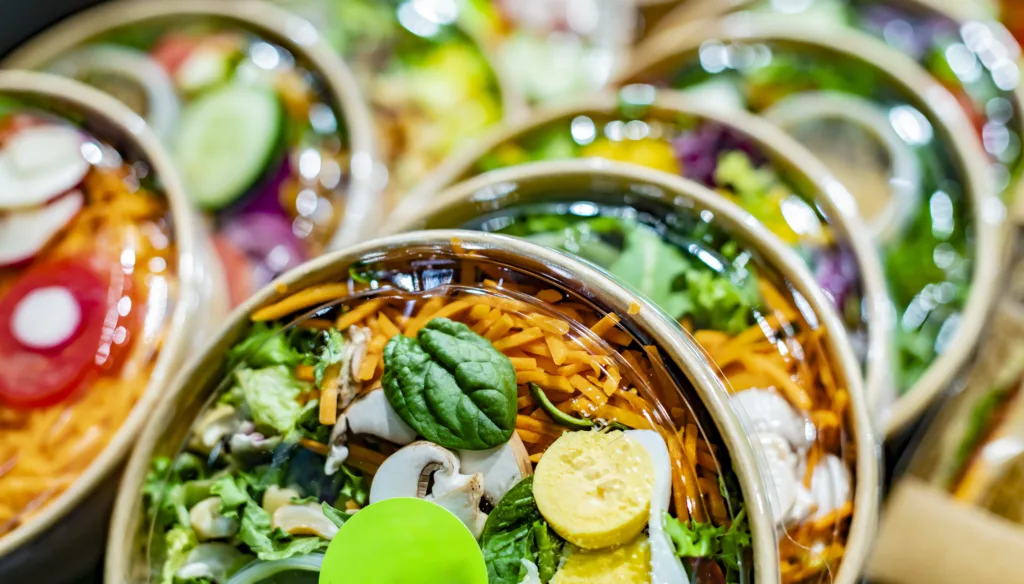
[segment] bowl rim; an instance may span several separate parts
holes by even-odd
[[[345,246],[363,239],[384,214],[384,205],[376,185],[380,160],[371,111],[348,65],[329,46],[321,33],[305,19],[263,0],[163,0],[155,1],[114,0],[77,13],[45,30],[16,49],[0,62],[2,68],[35,69],[111,30],[126,26],[177,17],[212,17],[226,20],[242,29],[250,30],[281,45],[307,63],[323,79],[323,91],[344,121],[350,153],[351,178],[345,197],[345,210],[342,219],[326,244],[327,249]]]
[[[131,143],[162,182],[162,195],[168,202],[176,255],[179,296],[166,322],[167,333],[144,391],[104,448],[69,487],[21,525],[0,538],[0,559],[32,541],[63,518],[100,485],[127,456],[150,411],[162,394],[162,390],[186,356],[188,333],[196,326],[204,300],[199,292],[198,277],[203,274],[198,226],[179,177],[170,159],[143,120],[119,101],[91,87],[59,76],[25,71],[0,71],[0,94],[51,100],[110,126],[119,138]]]
[[[658,189],[658,195],[647,189],[631,191],[633,195],[651,197],[673,204],[684,202],[711,211],[732,235],[754,245],[766,263],[793,284],[826,330],[828,349],[846,381],[851,400],[854,446],[857,453],[854,513],[843,561],[834,583],[853,583],[864,565],[877,528],[881,483],[881,441],[875,436],[875,427],[862,382],[861,370],[840,318],[801,258],[751,215],[733,203],[692,180],[640,166],[592,158],[572,160],[536,162],[492,171],[467,180],[449,189],[436,199],[432,212],[436,213],[471,196],[478,191],[499,185],[509,186],[527,181],[542,181],[549,177],[631,182]]]
[[[601,271],[563,253],[517,238],[475,231],[455,230],[432,230],[409,232],[371,240],[321,256],[287,273],[262,289],[234,311],[215,337],[211,338],[202,351],[194,355],[162,396],[157,410],[147,423],[130,458],[121,482],[111,522],[104,580],[106,584],[124,583],[132,565],[132,541],[140,520],[140,491],[160,437],[170,427],[175,403],[186,387],[202,387],[206,393],[216,384],[211,374],[220,364],[223,354],[245,329],[255,311],[280,299],[293,291],[336,278],[355,261],[369,254],[413,247],[452,247],[454,240],[466,252],[513,254],[526,262],[543,266],[561,282],[580,281],[601,296],[600,304],[610,312],[626,314],[633,303],[641,305],[640,314],[629,316],[654,337],[691,382],[703,405],[712,417],[732,460],[750,515],[767,518],[766,496],[760,483],[754,476],[754,453],[743,432],[740,420],[724,401],[727,397],[714,372],[704,364],[695,344],[678,334],[677,325],[657,309],[618,284],[606,278]],[[756,549],[775,548],[774,522],[752,519],[750,523]],[[755,570],[772,577],[765,582],[777,580],[778,562],[775,553],[755,559]]]
[[[872,411],[878,411],[880,401],[896,392],[892,374],[894,315],[880,258],[863,221],[856,212],[856,203],[851,194],[812,153],[783,130],[763,118],[745,111],[729,111],[705,105],[679,92],[658,91],[653,102],[642,107],[656,117],[662,114],[682,114],[721,124],[753,141],[773,162],[783,160],[790,166],[789,171],[814,187],[814,203],[823,206],[830,220],[829,226],[840,230],[856,255],[862,283],[868,321],[868,351],[864,378]],[[381,233],[394,233],[412,229],[428,214],[432,204],[441,197],[440,193],[461,181],[482,155],[501,145],[549,125],[577,115],[619,115],[620,105],[616,91],[603,93],[568,104],[539,111],[522,123],[500,127],[450,157],[408,193],[392,213]]]
[[[644,72],[663,66],[695,51],[707,40],[785,42],[838,54],[868,64],[888,77],[888,81],[926,115],[936,134],[940,136],[959,170],[974,232],[973,271],[968,298],[960,314],[960,323],[946,350],[937,356],[913,386],[893,402],[882,422],[885,438],[891,438],[920,417],[964,367],[975,349],[996,296],[1007,236],[1005,222],[1007,211],[987,173],[988,161],[974,130],[956,99],[910,57],[861,32],[850,30],[827,30],[795,29],[777,17],[738,13],[714,22],[692,22],[652,38],[638,48],[630,70],[617,81],[625,83]]]

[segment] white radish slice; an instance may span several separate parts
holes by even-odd
[[[48,286],[34,290],[21,299],[13,311],[11,325],[12,334],[17,341],[29,349],[41,350],[54,349],[68,342],[75,336],[82,322],[81,308],[77,299],[69,289],[62,286]]]
[[[14,211],[0,215],[0,267],[18,264],[30,260],[46,246],[81,210],[84,204],[84,197],[82,192],[75,190],[47,205],[23,211]]]
[[[49,125],[26,128],[7,141],[5,147],[0,152],[0,209],[11,209],[37,206],[57,197],[80,184],[90,168],[90,164],[83,156],[82,149],[85,139],[76,129],[64,126]]]

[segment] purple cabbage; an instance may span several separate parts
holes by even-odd
[[[253,285],[260,288],[282,273],[297,266],[308,258],[302,242],[293,232],[292,221],[280,213],[267,213],[260,212],[238,215],[227,220],[221,231],[222,235],[248,258],[253,268]]]
[[[927,57],[934,47],[959,38],[958,26],[955,22],[940,15],[913,15],[892,6],[873,4],[863,9],[859,15],[862,29],[884,40],[892,46],[919,61]],[[905,25],[892,25],[902,21]]]
[[[709,122],[701,124],[696,130],[684,132],[672,140],[672,147],[676,157],[683,169],[683,176],[711,187],[717,187],[714,177],[720,155],[725,152],[738,150],[744,153],[756,168],[768,161],[753,142],[747,138],[718,123]]]
[[[842,312],[848,299],[857,292],[859,280],[859,272],[855,255],[849,248],[841,246],[815,250],[812,259],[812,264],[816,280],[831,298],[835,306]]]

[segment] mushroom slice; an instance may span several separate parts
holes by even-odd
[[[798,414],[782,395],[768,389],[752,388],[735,393],[731,399],[734,406],[738,406],[746,415],[740,417],[750,433],[769,433],[778,435],[786,439],[798,451],[806,450],[814,440],[814,425]]]
[[[800,460],[792,450],[789,442],[784,437],[768,432],[755,435],[755,447],[759,447],[766,459],[769,485],[768,497],[772,512],[779,527],[803,520],[809,515],[813,507],[813,500],[801,481]]]
[[[190,446],[195,450],[208,454],[224,438],[240,430],[243,420],[237,413],[233,406],[226,404],[220,404],[204,414],[197,425],[190,441]]]
[[[214,584],[225,584],[228,580],[230,574],[247,560],[252,558],[240,552],[235,546],[225,543],[213,542],[200,544],[189,552],[184,563],[175,574],[175,578],[186,581],[199,581],[204,580]]]
[[[357,378],[358,371],[366,354],[368,345],[372,335],[368,328],[351,325],[347,332],[348,337],[343,348],[339,378],[339,394],[338,398],[340,407],[344,408],[348,406],[358,394],[361,384]]]
[[[386,459],[377,471],[368,496],[371,503],[394,498],[422,498],[437,503],[457,516],[468,527],[475,537],[479,537],[487,517],[479,508],[484,489],[483,476],[479,473],[468,475],[460,474],[460,463],[454,453],[438,445],[423,440],[404,447]],[[432,475],[434,481],[433,488],[428,489]]]
[[[328,476],[335,474],[348,456],[348,449],[346,445],[347,433],[370,435],[400,445],[407,445],[414,441],[417,435],[415,431],[405,423],[389,403],[383,389],[375,389],[351,404],[338,419],[332,430],[329,442],[329,450],[324,470]]]
[[[483,475],[484,495],[492,505],[496,505],[507,492],[522,479],[532,474],[532,467],[527,450],[518,434],[514,432],[510,441],[501,446],[486,450],[459,450],[458,454],[461,464],[461,473],[472,474],[479,473]]]
[[[321,505],[311,503],[302,505],[290,504],[279,507],[273,512],[271,524],[273,529],[281,529],[291,535],[315,535],[329,541],[338,533],[338,527],[324,514]]]
[[[228,538],[238,532],[240,522],[236,519],[225,517],[219,513],[221,502],[221,497],[210,497],[195,504],[189,511],[189,517],[191,526],[200,541]]]
[[[671,495],[671,464],[669,452],[664,440],[657,432],[649,430],[632,430],[625,432],[626,437],[639,443],[647,452],[653,464],[654,470],[654,480],[650,505],[650,517],[648,527],[648,534],[651,556],[651,584],[666,584],[689,581],[685,571],[677,556],[675,546],[665,531],[664,522]]]
[[[827,454],[816,465],[812,474],[810,494],[816,506],[814,517],[818,519],[838,509],[851,500],[852,490],[852,478],[849,470],[842,460],[831,454]]]

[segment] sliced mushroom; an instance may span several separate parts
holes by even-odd
[[[324,470],[328,476],[335,474],[348,456],[347,433],[369,435],[374,436],[398,445],[407,445],[414,441],[417,435],[415,431],[405,423],[389,403],[383,389],[376,389],[352,403],[339,417],[331,432],[329,450]]]
[[[234,546],[226,543],[215,542],[199,544],[189,552],[184,563],[175,574],[176,578],[185,581],[207,581],[213,584],[224,584],[229,580],[229,575],[249,558]]]
[[[851,500],[852,492],[852,478],[849,470],[842,460],[831,454],[826,454],[815,467],[812,475],[810,493],[816,508],[814,515],[816,519],[824,516],[838,509]]]
[[[677,555],[675,546],[665,531],[664,518],[670,504],[672,467],[668,448],[663,438],[656,432],[649,430],[632,430],[624,433],[628,439],[637,441],[647,452],[653,464],[655,473],[650,506],[650,518],[648,524],[648,536],[651,554],[651,583],[658,584],[681,582],[689,582],[685,571]]]
[[[754,442],[764,455],[767,463],[766,469],[769,483],[768,496],[771,510],[779,527],[803,520],[809,515],[813,507],[813,500],[801,480],[800,458],[793,452],[789,442],[783,436],[767,432],[758,434],[754,438]]]
[[[483,475],[484,495],[492,505],[496,505],[507,492],[522,479],[532,474],[532,466],[525,446],[517,433],[513,433],[511,440],[503,445],[492,449],[476,451],[470,450],[459,450],[458,454],[461,464],[461,472],[468,474],[479,473]]]
[[[477,538],[482,531],[487,515],[480,511],[480,500],[484,492],[483,477],[480,473],[469,475],[460,474],[460,462],[453,452],[430,442],[419,441],[402,448],[384,461],[374,478],[369,495],[370,504],[387,499],[415,497],[433,501],[456,515]],[[429,487],[433,476],[433,488]]]
[[[279,487],[276,485],[270,485],[264,494],[261,504],[263,509],[272,515],[280,508],[291,503],[295,499],[301,498],[299,493],[292,489]]]
[[[303,505],[290,504],[280,507],[273,512],[271,525],[273,529],[279,528],[291,535],[315,535],[329,541],[338,533],[338,527],[324,514],[321,505],[311,503]]]
[[[339,408],[346,408],[358,394],[361,384],[357,378],[358,372],[365,357],[372,334],[368,328],[351,325],[348,330],[348,338],[343,348],[339,381]]]
[[[244,421],[233,406],[226,404],[220,404],[204,413],[190,439],[190,447],[198,452],[210,453],[216,445],[227,436],[239,431]]]
[[[209,497],[199,502],[190,509],[189,516],[191,526],[200,541],[205,541],[213,539],[225,539],[237,533],[240,524],[237,519],[225,517],[218,512],[222,502],[220,497]]]
[[[738,392],[732,396],[732,403],[745,413],[741,418],[751,433],[771,433],[784,437],[796,451],[803,451],[809,448],[815,437],[815,429],[811,421],[799,415],[781,394],[765,389],[753,388]]]

